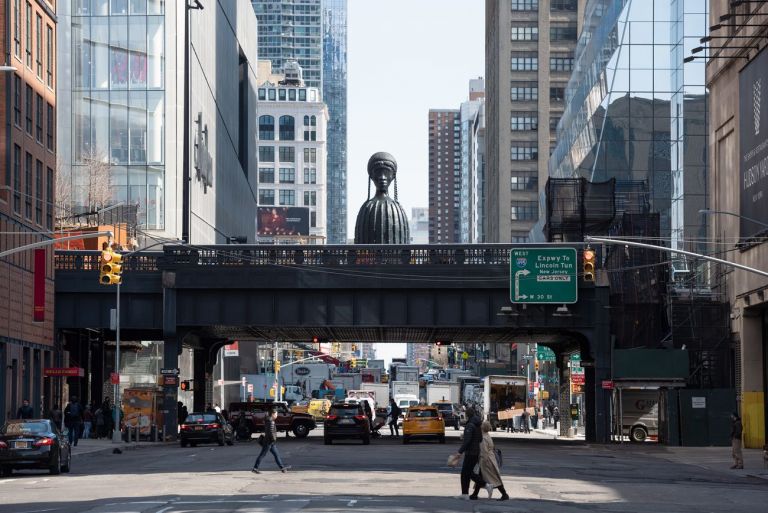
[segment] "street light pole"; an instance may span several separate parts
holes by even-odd
[[[724,215],[728,215],[749,221],[768,229],[768,224],[749,217],[734,213],[734,212],[716,210],[706,209],[700,209],[698,214],[707,215],[711,215],[715,214]]]
[[[120,418],[120,400],[119,396],[120,378],[120,282],[118,282],[116,288],[116,338],[115,361],[115,373],[118,381],[114,384],[114,395],[115,399],[114,404],[114,424],[115,428],[113,432],[113,443],[121,443]]]

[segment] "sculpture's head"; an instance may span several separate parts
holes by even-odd
[[[395,158],[390,154],[386,152],[377,152],[369,159],[367,167],[368,174],[370,178],[376,186],[377,193],[382,193],[386,194],[390,183],[395,179],[397,171],[397,164]]]

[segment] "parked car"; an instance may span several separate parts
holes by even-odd
[[[431,404],[431,406],[437,407],[439,413],[442,417],[446,426],[453,426],[455,430],[460,430],[460,414],[452,403],[448,402],[439,401]]]
[[[234,439],[234,431],[232,427],[220,413],[190,413],[180,426],[180,443],[181,447],[186,447],[191,444],[194,448],[198,443],[217,443],[222,447],[225,443],[228,445],[233,445]]]
[[[437,408],[433,406],[411,406],[404,420],[403,427],[403,443],[406,444],[415,438],[435,438],[441,443],[445,443],[445,422],[441,417]]]
[[[335,403],[332,405],[324,423],[324,441],[325,445],[331,445],[334,439],[361,439],[364,445],[369,445],[371,429],[369,419],[364,410],[363,404],[355,402],[355,403],[344,402],[342,403]]]
[[[230,419],[233,425],[238,426],[238,431],[248,431],[238,434],[243,438],[250,438],[251,433],[263,432],[265,418],[270,408],[275,408],[278,414],[276,425],[278,432],[292,432],[298,438],[305,438],[311,430],[316,428],[316,423],[312,415],[307,413],[293,413],[285,402],[236,402],[230,404]],[[245,422],[240,424],[240,416],[245,416]],[[309,411],[312,411],[312,405],[310,401]]]
[[[69,443],[54,423],[47,419],[18,419],[8,421],[0,430],[0,475],[9,475],[13,470],[22,469],[48,469],[51,474],[57,474],[70,471],[71,463],[71,452]]]

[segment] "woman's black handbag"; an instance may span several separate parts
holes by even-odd
[[[495,455],[496,459],[499,469],[501,469],[503,465],[503,458],[502,453],[500,449],[495,449]]]

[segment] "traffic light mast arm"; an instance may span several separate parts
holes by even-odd
[[[597,242],[607,244],[630,246],[656,250],[662,252],[666,252],[686,255],[718,263],[750,272],[766,277],[768,277],[768,272],[757,269],[740,264],[701,254],[682,250],[627,240],[601,237],[585,236],[585,242]]]
[[[99,231],[85,234],[81,234],[58,238],[54,238],[25,245],[0,252],[0,258],[13,254],[31,249],[52,245],[60,242],[105,236],[112,238],[114,234],[110,231]]]

